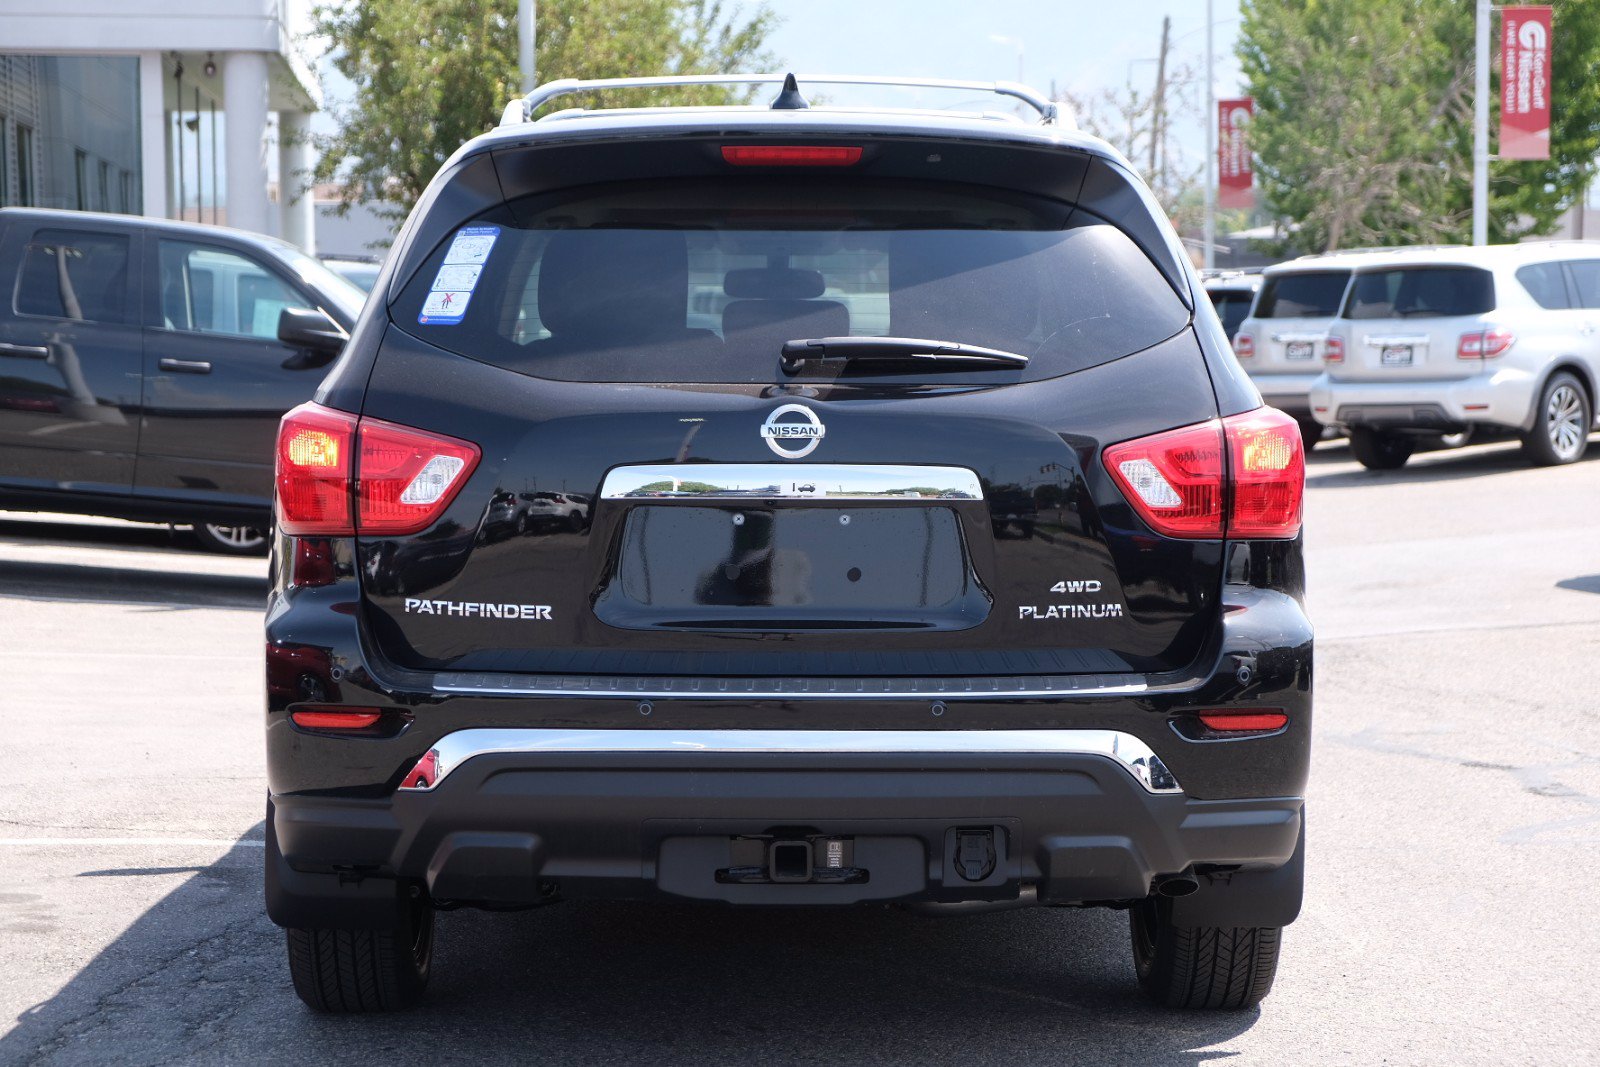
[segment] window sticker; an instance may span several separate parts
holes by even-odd
[[[419,325],[455,325],[462,321],[485,264],[501,231],[498,226],[465,227],[458,230],[436,275],[418,318]]]

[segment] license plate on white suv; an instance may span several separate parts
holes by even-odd
[[[1301,341],[1297,342],[1287,342],[1285,349],[1285,358],[1289,360],[1310,360],[1314,358],[1315,352],[1315,343],[1310,341]]]
[[[1389,345],[1381,347],[1380,360],[1382,366],[1412,366],[1414,349],[1411,345]]]

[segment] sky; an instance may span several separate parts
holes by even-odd
[[[785,21],[769,39],[769,47],[790,69],[820,73],[869,73],[982,80],[1018,80],[1019,46],[1023,81],[1047,93],[1052,85],[1091,98],[1104,89],[1119,89],[1131,79],[1147,95],[1154,82],[1163,16],[1172,16],[1171,62],[1201,67],[1204,63],[1206,0],[956,0],[770,0],[770,6]],[[1238,0],[1214,0],[1215,88],[1219,96],[1234,96],[1240,89],[1239,66],[1232,53],[1239,23]],[[1204,129],[1195,115],[1187,128],[1172,131],[1196,160],[1203,150]]]

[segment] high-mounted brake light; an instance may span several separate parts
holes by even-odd
[[[1234,338],[1233,347],[1236,357],[1242,359],[1252,358],[1254,354],[1254,339],[1252,335],[1247,333],[1237,333]]]
[[[356,533],[385,534],[413,533],[427,527],[444,512],[479,460],[480,450],[471,442],[374,419],[363,419],[309,402],[288,412],[280,424],[277,461],[277,513],[280,530],[293,536],[349,536]]]
[[[1268,732],[1281,729],[1287,724],[1287,715],[1280,711],[1248,711],[1242,712],[1218,711],[1199,713],[1198,718],[1208,729],[1219,732]]]
[[[1495,358],[1505,353],[1515,341],[1514,335],[1508,330],[1501,328],[1492,328],[1487,330],[1465,333],[1459,337],[1457,355],[1459,359],[1465,360]]]
[[[1137,513],[1156,531],[1171,537],[1198,539],[1237,538],[1293,538],[1300,531],[1304,484],[1304,450],[1297,422],[1273,408],[1261,408],[1242,414],[1161,433],[1108,447],[1103,454],[1104,464]]]
[[[720,149],[725,162],[737,166],[782,167],[807,167],[850,166],[859,162],[863,149],[857,146],[785,145],[725,145]]]
[[[1325,338],[1324,349],[1326,363],[1342,363],[1345,357],[1344,346],[1344,339],[1337,335],[1330,335]]]

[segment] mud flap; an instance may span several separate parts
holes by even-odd
[[[268,917],[278,926],[312,930],[394,930],[403,923],[405,915],[401,884],[394,878],[366,877],[356,878],[336,873],[304,872],[294,870],[283,857],[278,847],[273,804],[269,797],[265,825],[265,897]]]
[[[1269,871],[1245,871],[1199,876],[1200,887],[1196,892],[1171,900],[1170,922],[1181,928],[1217,927],[1224,928],[1287,926],[1295,920],[1301,910],[1304,876],[1305,818],[1302,810],[1300,831],[1295,851],[1283,866]]]

